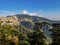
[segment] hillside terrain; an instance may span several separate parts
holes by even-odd
[[[27,29],[27,31],[28,31],[32,30],[30,31],[34,30],[34,27],[35,23],[40,22],[45,22],[51,24],[51,25],[55,23],[60,23],[60,21],[52,20],[42,17],[35,16],[31,16],[27,14],[18,14],[13,16],[16,16],[18,18],[18,22],[20,22],[20,23],[23,27]],[[50,33],[48,30],[50,29],[46,29],[49,27],[45,28],[44,26],[44,31],[48,36]],[[11,16],[6,16],[9,17],[13,17]]]
[[[50,20],[51,19],[43,18],[43,17],[38,17],[38,16],[31,16],[26,14],[17,14],[17,15],[13,15],[13,16],[0,17],[0,44],[2,44],[2,45],[8,45],[9,44],[11,45],[11,44],[14,44],[14,45],[17,44],[17,45],[20,45],[23,44],[23,45],[29,45],[30,43],[31,45],[35,45],[36,44],[38,45],[39,44],[40,45],[41,44],[41,45],[44,44],[44,45],[46,44],[49,45],[52,44],[52,38],[50,37],[53,36],[53,35],[56,36],[56,35],[54,35],[54,33],[56,33],[56,32],[54,32],[54,31],[57,31],[58,32],[57,35],[58,37],[60,36],[58,36],[60,34],[60,28],[59,28],[60,26],[58,25],[59,27],[55,26],[53,28],[52,27],[50,32],[50,28],[49,27],[51,25],[56,23],[56,24],[59,24],[60,23],[60,21]],[[53,31],[53,33],[51,33],[51,31]],[[53,34],[50,36],[50,34]],[[57,38],[54,38],[58,40]],[[35,41],[38,41],[38,42],[35,42]],[[60,43],[57,42],[58,44]],[[34,43],[32,44],[32,43]]]
[[[39,22],[46,22],[51,24],[56,23],[60,23],[60,21],[52,20],[42,17],[35,16],[31,16],[27,14],[18,14],[13,16],[16,16],[22,25],[30,29],[34,29],[33,28],[34,23]]]

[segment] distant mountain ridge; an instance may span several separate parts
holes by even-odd
[[[27,14],[15,14],[17,15],[12,15],[15,16],[16,16],[21,24],[22,25],[27,28],[29,29],[33,29],[34,23],[39,22],[46,22],[51,24],[56,23],[60,23],[60,21],[51,20],[43,17],[33,16],[31,16]],[[11,17],[12,16],[7,16],[7,17]]]
[[[16,14],[18,15],[14,15],[21,19],[24,18],[33,19],[33,22],[43,21],[51,23],[60,23],[60,19],[59,21],[55,20],[51,20],[43,17],[35,16],[31,16],[27,14]]]

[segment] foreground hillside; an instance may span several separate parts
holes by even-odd
[[[30,30],[22,26],[23,25],[15,26],[8,23],[6,23],[5,25],[1,25],[3,22],[0,22],[0,43],[1,45],[34,45],[38,43],[36,42],[35,41],[38,41],[39,43],[38,44],[41,44],[42,45],[43,43],[42,42],[46,42],[44,44],[50,44],[50,39],[49,38],[47,38],[46,34],[44,33],[44,31],[42,30],[42,28],[39,29],[39,28],[37,28],[35,27],[36,29],[34,29],[35,31]],[[40,25],[40,23],[36,23]],[[49,41],[48,43],[46,41]],[[36,29],[38,29],[37,31]],[[37,40],[37,39],[39,39],[39,40]],[[36,37],[36,40],[35,40]],[[42,41],[40,42],[40,41]],[[38,38],[37,37],[38,37]],[[33,39],[33,40],[32,40]],[[41,40],[40,39],[41,39]],[[48,39],[49,39],[49,40]],[[34,41],[35,40],[35,41]],[[39,40],[40,40],[40,41]]]
[[[59,23],[60,21],[53,21],[45,18],[47,18],[37,17],[37,16],[22,15],[24,14],[14,15],[14,16],[0,17],[0,45],[60,45],[60,23]],[[50,28],[52,24],[54,24],[52,27],[52,28]],[[56,23],[56,24],[55,24]],[[57,25],[58,24],[58,25]]]

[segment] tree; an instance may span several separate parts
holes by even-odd
[[[53,41],[52,45],[60,45],[60,28],[56,27],[52,28],[50,31],[52,32],[51,35]]]
[[[25,41],[19,41],[21,42],[17,45],[31,45],[29,42]]]
[[[27,38],[28,37],[24,34],[20,32],[19,31],[18,38],[19,36],[19,40],[26,40]]]
[[[42,28],[42,24],[40,23],[35,23],[34,29],[35,31],[29,34],[28,35],[29,40],[32,45],[45,45],[45,43],[46,37],[44,32]]]

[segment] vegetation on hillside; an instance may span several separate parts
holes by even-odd
[[[50,34],[52,39],[52,43],[49,43],[49,41],[42,27],[42,24],[44,23],[35,23],[34,27],[34,31],[28,31],[28,29],[27,29],[21,25],[17,26],[15,26],[8,24],[2,25],[1,26],[2,22],[0,22],[0,45],[60,45],[60,28],[58,27],[54,27],[49,31],[53,32]]]

